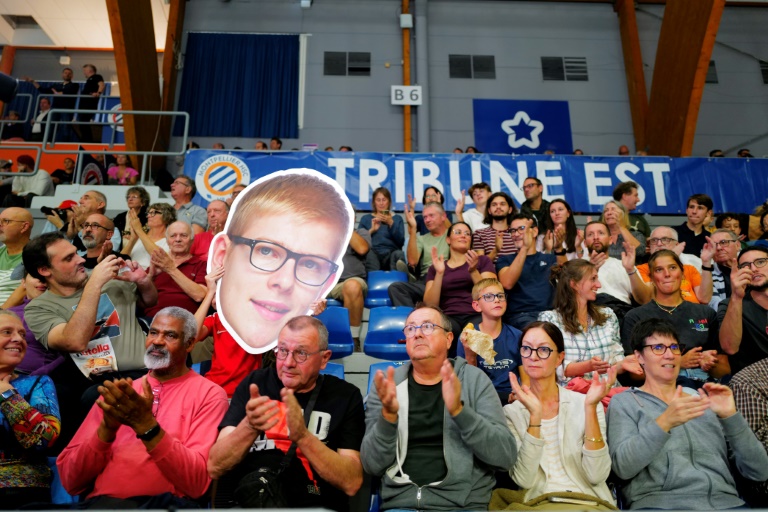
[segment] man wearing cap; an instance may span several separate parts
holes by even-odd
[[[47,171],[41,169],[33,176],[26,176],[20,175],[13,178],[11,195],[6,197],[4,204],[5,207],[16,206],[29,208],[33,197],[38,196],[52,196],[54,193],[54,187],[51,178]],[[21,155],[17,158],[18,174],[31,174],[35,168],[35,161],[30,155]]]

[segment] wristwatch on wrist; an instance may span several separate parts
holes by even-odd
[[[141,434],[137,434],[136,437],[141,440],[149,442],[159,434],[161,429],[160,425],[157,422],[152,428]]]
[[[4,402],[12,396],[18,392],[13,388],[11,388],[1,393],[0,394],[0,403]]]

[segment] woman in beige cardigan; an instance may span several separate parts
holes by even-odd
[[[561,331],[552,322],[532,322],[524,329],[520,344],[520,352],[524,369],[530,380],[530,385],[519,385],[514,375],[509,375],[516,401],[504,407],[508,424],[518,444],[518,458],[509,475],[525,492],[522,502],[529,502],[544,495],[555,496],[547,499],[553,503],[568,499],[568,492],[604,499],[605,505],[614,505],[613,497],[605,482],[609,475],[611,467],[610,455],[605,441],[606,431],[604,412],[600,401],[608,392],[617,375],[612,367],[602,381],[596,371],[587,394],[573,392],[557,385],[556,370],[564,360],[564,343]]]

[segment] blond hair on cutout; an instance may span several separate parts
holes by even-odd
[[[238,197],[238,202],[227,230],[227,235],[241,236],[248,226],[265,216],[289,215],[301,223],[322,221],[330,223],[338,227],[340,233],[346,234],[351,221],[344,199],[332,185],[318,177],[307,174],[288,173],[277,177],[265,180]],[[340,250],[346,250],[346,246]]]

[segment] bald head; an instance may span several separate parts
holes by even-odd
[[[6,218],[21,221],[30,223],[32,226],[34,222],[32,215],[27,209],[23,208],[13,207],[9,207],[11,208],[6,208],[3,212],[2,218]]]
[[[100,213],[95,213],[88,216],[86,220],[87,223],[95,223],[110,230],[114,230],[114,224],[111,219],[104,215]]]
[[[34,223],[31,213],[24,208],[10,207],[0,212],[0,242],[5,243],[9,250],[9,253],[14,254],[17,244],[21,248],[29,241]]]

